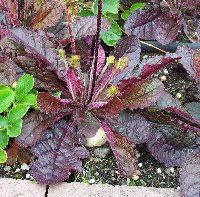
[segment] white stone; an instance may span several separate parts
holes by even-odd
[[[135,180],[135,181],[139,179],[139,176],[134,174],[133,176],[133,180]]]
[[[26,179],[30,179],[31,177],[31,175],[30,174],[26,174]]]
[[[182,97],[181,93],[177,93],[176,96],[177,98],[181,98]]]
[[[102,128],[98,129],[98,130],[94,137],[89,138],[85,139],[87,140],[86,145],[86,146],[91,147],[100,146],[104,145],[107,141],[106,135],[103,129]]]
[[[15,172],[19,172],[20,170],[18,167],[15,171]]]
[[[174,168],[172,167],[169,169],[171,173],[174,173]]]
[[[161,174],[160,173],[162,172],[161,169],[162,168],[157,168],[157,173]]]
[[[24,162],[21,166],[21,170],[29,170],[29,166],[25,163]]]
[[[141,166],[144,164],[140,163],[138,165],[139,167],[143,167]]]
[[[165,69],[162,71],[166,74],[170,74],[169,73],[167,69]]]
[[[90,185],[91,184],[95,183],[95,179],[90,179],[92,180],[89,180]]]
[[[167,79],[167,77],[163,75],[163,76],[160,77],[161,82],[162,81],[166,81]]]
[[[5,166],[4,169],[4,171],[10,171],[11,169],[11,167],[9,166]]]

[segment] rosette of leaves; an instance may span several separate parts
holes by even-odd
[[[48,30],[35,30],[22,27],[13,28],[13,26],[1,29],[1,38],[0,43],[2,48],[1,57],[10,57],[10,67],[13,63],[26,72],[31,74],[43,84],[37,99],[40,112],[34,112],[26,115],[22,129],[22,133],[15,141],[21,146],[30,146],[33,158],[30,164],[32,176],[41,184],[51,184],[59,182],[69,178],[70,173],[82,170],[81,160],[89,156],[87,150],[81,146],[85,142],[84,138],[94,136],[99,128],[103,128],[115,156],[121,175],[127,177],[133,177],[137,162],[134,149],[137,144],[146,142],[149,149],[159,161],[168,165],[182,165],[182,161],[191,153],[198,152],[200,124],[196,118],[184,109],[169,95],[164,92],[164,87],[161,81],[153,77],[154,73],[169,63],[178,59],[169,55],[157,57],[152,63],[143,61],[139,66],[137,75],[133,75],[139,61],[140,45],[137,36],[128,36],[121,39],[116,46],[111,56],[105,58],[105,52],[99,41],[101,26],[105,29],[109,27],[108,23],[99,17],[87,17],[78,19],[71,27],[71,35],[64,23],[58,23],[51,28],[54,35],[48,33]],[[70,56],[65,54],[62,40],[69,40],[72,35],[78,44],[76,48],[77,53]],[[54,90],[62,92],[60,97],[51,94]],[[94,40],[96,44],[93,53],[92,47]],[[97,34],[96,39],[87,37]],[[164,102],[166,97],[172,102]]]
[[[130,35],[138,35],[141,39],[150,40],[156,40],[164,45],[168,44],[175,40],[178,35],[178,32],[181,31],[181,28],[184,27],[184,31],[188,37],[192,41],[199,41],[200,37],[198,33],[199,25],[200,24],[198,7],[200,6],[199,0],[188,1],[188,0],[168,0],[164,1],[159,1],[153,2],[148,4],[142,9],[137,10],[130,15],[127,20],[124,27],[126,32]]]
[[[32,76],[27,74],[18,79],[16,83],[14,85],[10,86],[4,84],[5,80],[4,79],[4,75],[0,75],[1,76],[0,85],[0,153],[0,163],[4,163],[6,161],[7,157],[6,151],[4,150],[9,144],[9,138],[13,138],[19,136],[21,133],[22,125],[23,121],[22,119],[23,117],[27,112],[30,107],[36,108],[37,99],[37,95],[30,92],[32,89],[34,84],[34,80]],[[13,77],[12,75],[8,77]]]

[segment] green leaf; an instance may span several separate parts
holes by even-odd
[[[8,133],[4,130],[0,130],[0,148],[4,148],[8,145],[9,137],[7,134]]]
[[[0,163],[5,163],[7,159],[7,154],[5,150],[4,152],[4,150],[0,148]]]
[[[121,37],[122,34],[120,26],[116,23],[118,22],[112,21],[111,21],[112,23],[111,27],[108,31],[104,32],[101,33],[101,39],[109,46],[114,46],[118,41]]]
[[[29,94],[27,95],[22,99],[19,101],[19,104],[23,104],[30,105],[32,106],[37,104],[37,95]]]
[[[102,13],[104,14],[109,13],[116,14],[118,13],[119,5],[119,0],[103,0],[102,3],[103,7],[102,5]],[[93,4],[92,9],[93,12],[96,16],[98,13],[98,0],[95,0]]]
[[[0,90],[7,89],[8,87],[8,86],[0,84]]]
[[[78,16],[84,17],[89,16],[93,16],[94,14],[92,10],[88,9],[82,9],[78,14]]]
[[[18,79],[15,91],[16,95],[16,99],[19,100],[20,100],[27,95],[32,88],[33,88],[34,84],[34,80],[33,76],[32,76],[28,74],[25,75]]]
[[[14,91],[13,91],[9,88],[4,89],[0,90],[0,113],[1,113],[7,109],[11,105],[15,98],[15,94]]]
[[[4,117],[0,115],[0,128],[1,126],[4,127],[9,125],[9,123],[6,117]]]
[[[31,106],[27,106],[26,104],[18,104],[16,105],[10,110],[8,114],[8,118],[9,122],[13,123],[14,122],[22,118],[27,112],[30,107]]]
[[[145,4],[146,3],[137,3],[133,4],[130,8],[131,9],[126,10],[121,14],[121,18],[125,20],[127,20],[129,15],[133,13],[131,12],[133,12],[139,9],[144,8]]]
[[[22,122],[23,122],[22,119],[20,119],[18,120],[13,123],[12,124],[12,125],[7,127],[7,133],[9,137],[16,137],[20,135],[21,134]]]

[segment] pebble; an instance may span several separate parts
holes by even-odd
[[[169,73],[167,69],[165,69],[162,71],[166,74],[170,74]]]
[[[177,190],[180,190],[180,186],[179,187],[178,185]]]
[[[97,148],[94,150],[94,154],[98,157],[103,159],[107,157],[110,153],[111,152],[109,148]]]
[[[181,93],[177,93],[176,96],[177,98],[181,98],[182,97]]]
[[[167,77],[163,75],[163,76],[160,77],[161,82],[162,81],[166,81],[167,79]]]
[[[14,171],[16,172],[20,172],[20,169],[18,168]]]
[[[5,166],[4,169],[4,171],[10,171],[11,169],[11,167],[9,166]]]
[[[157,173],[161,174],[162,171],[161,168],[157,168],[156,172],[157,170]]]
[[[133,180],[135,180],[135,181],[139,179],[139,176],[134,174],[133,176]]]
[[[175,171],[173,167],[172,167],[169,169],[171,173],[174,173]]]
[[[92,180],[89,180],[90,185],[91,184],[95,183],[95,179],[90,179]]]
[[[29,166],[25,163],[24,162],[21,166],[21,170],[25,171],[23,170],[29,170]]]
[[[137,159],[138,158],[142,155],[138,152],[136,154]]]
[[[31,175],[30,174],[26,174],[26,179],[30,179],[31,177]]]
[[[139,167],[143,167],[141,166],[144,164],[140,163],[138,165]]]

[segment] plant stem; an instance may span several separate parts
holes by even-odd
[[[68,12],[67,10],[66,12],[66,16],[67,26],[69,33],[70,37],[70,41],[72,50],[72,54],[75,55],[76,54],[75,41],[74,39],[72,30],[71,25],[71,16]]]
[[[94,59],[91,70],[90,75],[90,80],[91,90],[89,90],[89,97],[88,102],[89,104],[92,99],[93,95],[96,81],[96,76],[98,61],[98,56],[100,41],[101,24],[102,10],[102,0],[98,0],[98,8],[97,23],[97,27],[96,40],[94,52]]]
[[[166,51],[161,49],[155,46],[144,41],[140,41],[140,43],[144,44],[156,49],[161,52],[166,54],[168,52]]]

